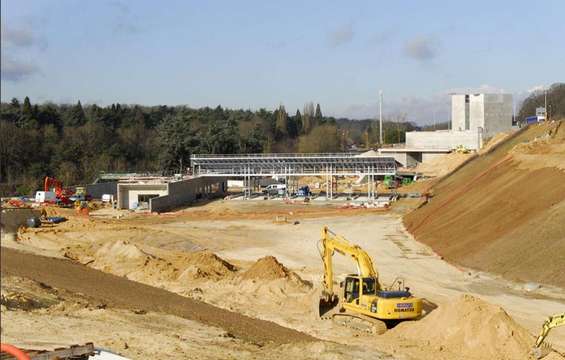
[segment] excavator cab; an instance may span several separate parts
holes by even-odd
[[[368,277],[363,277],[352,275],[348,275],[345,280],[343,287],[344,290],[343,295],[346,302],[350,303],[354,302],[358,303],[361,295],[369,295],[376,296],[377,286],[378,283],[376,278]]]

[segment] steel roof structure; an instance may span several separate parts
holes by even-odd
[[[347,175],[352,176],[373,175],[395,175],[397,167],[397,163],[393,157],[385,156],[364,156],[352,153],[290,154],[272,154],[202,155],[191,155],[192,174],[196,176],[256,177],[269,176],[324,176]]]

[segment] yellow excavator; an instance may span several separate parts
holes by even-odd
[[[360,247],[351,243],[343,237],[334,233],[324,226],[321,233],[321,239],[318,246],[323,263],[324,269],[323,287],[318,306],[319,316],[323,319],[344,320],[343,324],[357,329],[379,334],[385,332],[387,322],[415,319],[422,315],[422,299],[413,296],[407,287],[404,287],[404,281],[400,279],[395,280],[392,286],[386,288],[382,287],[370,256]],[[345,256],[349,256],[357,263],[357,274],[351,274],[346,276],[344,281],[340,283],[339,295],[334,292],[333,256],[335,252]]]
[[[551,329],[561,326],[565,326],[565,313],[561,313],[563,314],[558,314],[548,317],[542,326],[542,330],[540,334],[537,339],[533,349],[533,353],[536,358],[540,359],[544,357],[548,354],[550,350],[550,345],[542,346],[545,339],[548,335]]]

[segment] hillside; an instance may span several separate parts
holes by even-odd
[[[451,261],[469,267],[500,274],[511,279],[523,281],[532,281],[565,287],[565,274],[562,270],[565,263],[565,126],[562,122],[534,125],[517,133],[486,154],[480,155],[433,186],[430,201],[406,216],[404,220],[406,226],[416,239],[429,245],[439,254]]]

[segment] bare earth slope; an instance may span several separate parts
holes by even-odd
[[[406,216],[404,222],[410,232],[419,240],[432,246],[435,251],[449,260],[466,266],[500,274],[513,280],[532,281],[565,287],[565,274],[562,270],[565,263],[565,124],[559,122],[532,126],[503,142],[492,151],[477,157],[434,185],[430,201]]]
[[[1,272],[3,276],[8,275],[20,276],[40,282],[56,288],[82,294],[101,302],[105,305],[116,308],[133,309],[171,314],[208,325],[219,327],[225,330],[237,338],[253,343],[262,344],[274,343],[278,344],[314,341],[314,338],[306,334],[280,326],[272,322],[252,318],[163,290],[89,268],[69,261],[30,254],[7,248],[1,248]]]

